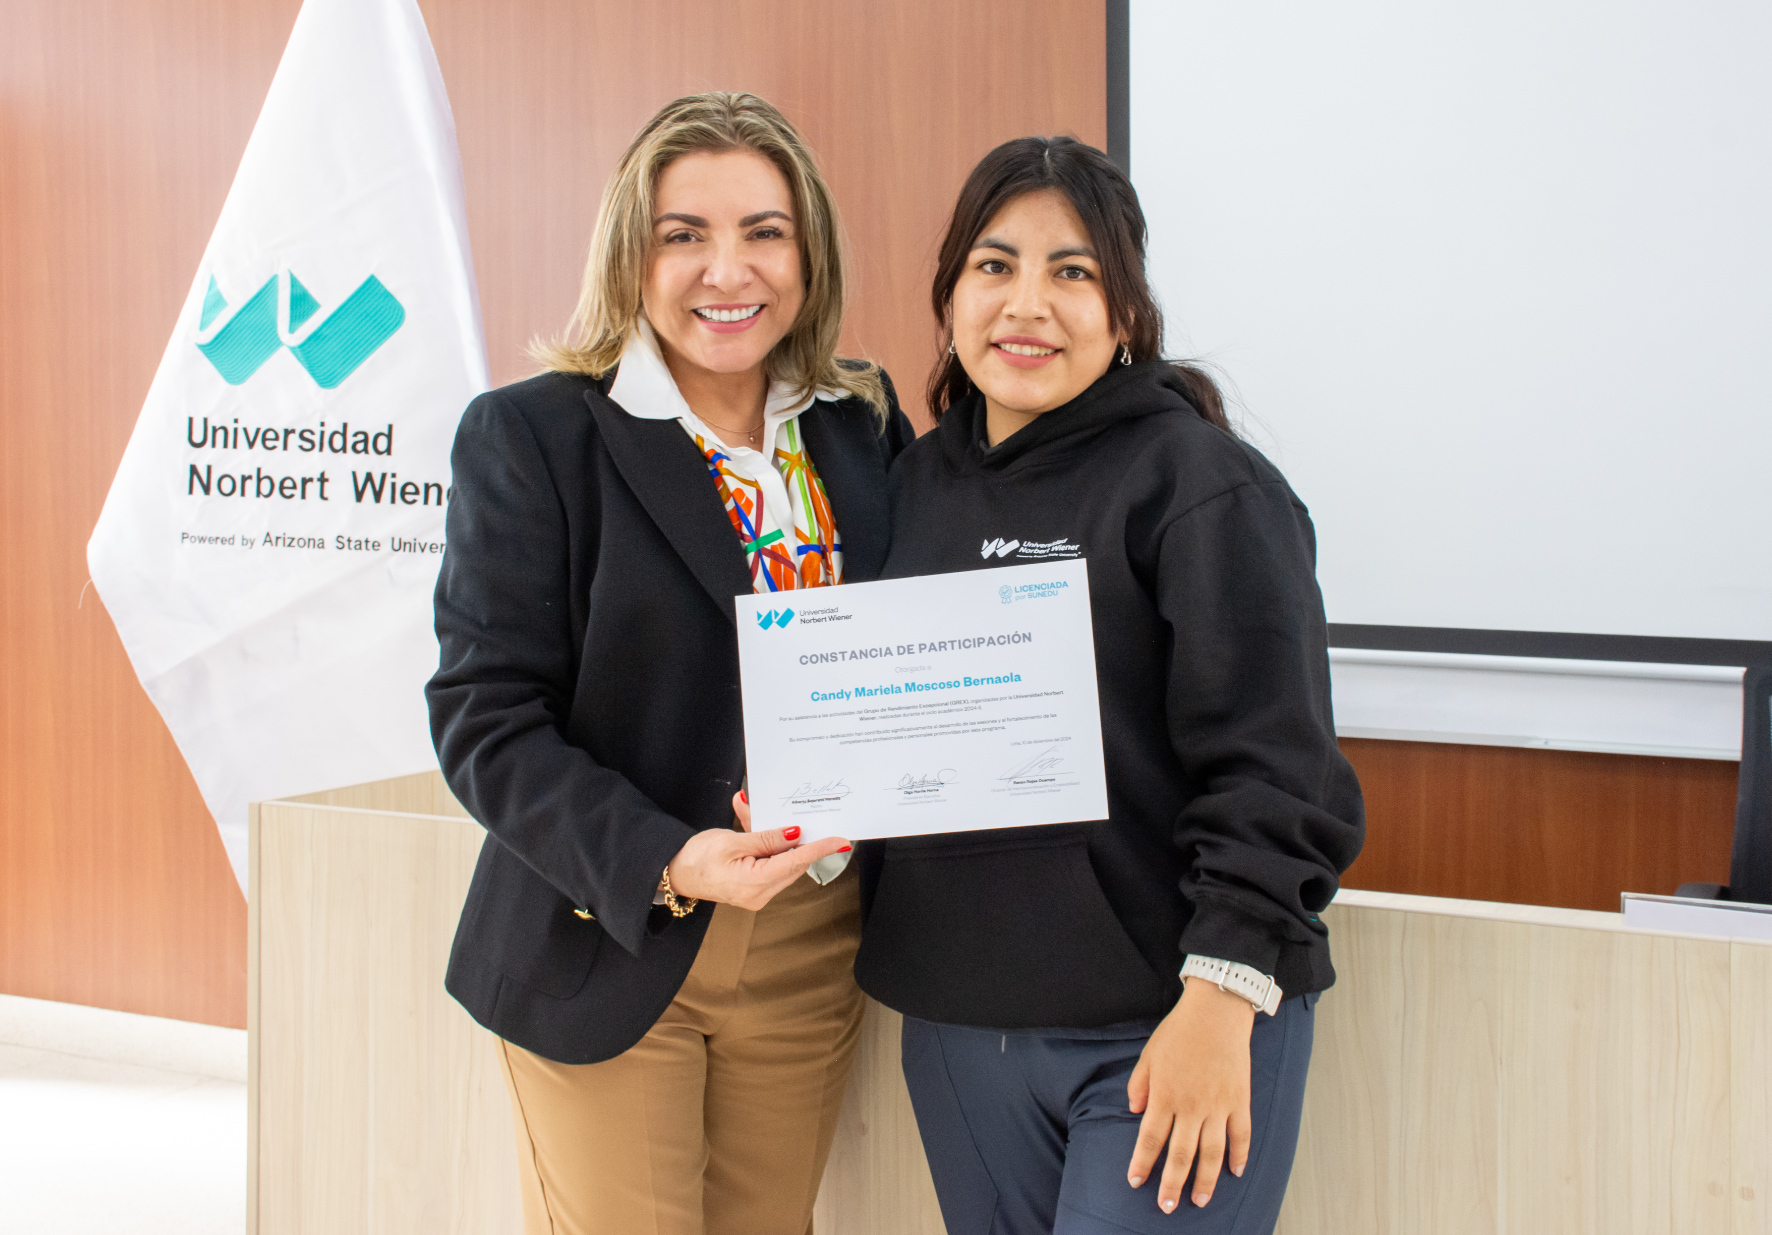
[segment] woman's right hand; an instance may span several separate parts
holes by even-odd
[[[850,843],[837,837],[799,845],[800,828],[791,827],[758,833],[749,832],[749,804],[735,794],[734,809],[747,831],[711,829],[696,833],[668,864],[672,890],[679,897],[727,903],[749,910],[760,910],[777,894],[803,875],[811,864],[828,855],[849,850]]]

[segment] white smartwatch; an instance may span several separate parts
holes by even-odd
[[[1244,998],[1259,1011],[1272,1016],[1276,1013],[1282,998],[1282,991],[1272,978],[1245,964],[1189,954],[1179,974],[1185,983],[1188,978],[1200,978],[1217,985],[1220,989]]]

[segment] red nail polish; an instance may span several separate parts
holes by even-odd
[[[845,845],[836,852],[843,853],[851,852],[853,847],[849,845]]]
[[[748,805],[748,793],[743,789],[740,790],[740,799]]]
[[[790,841],[797,840],[801,834],[801,828],[798,826],[789,826],[782,831],[785,838]]]

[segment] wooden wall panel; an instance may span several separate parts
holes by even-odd
[[[1376,891],[1617,911],[1621,891],[1670,894],[1684,881],[1727,882],[1738,766],[1732,762],[1461,745],[1344,739],[1340,745],[1359,775],[1369,811],[1366,849],[1345,877],[1346,886]]]
[[[11,0],[0,45],[0,714],[0,991],[239,1026],[245,1019],[245,909],[206,811],[172,742],[137,684],[104,610],[84,588],[84,546],[296,16],[299,0]],[[814,0],[690,0],[664,7],[613,0],[421,0],[456,113],[492,370],[499,383],[527,373],[523,342],[562,325],[573,303],[601,183],[639,123],[676,94],[711,88],[751,89],[781,104],[818,150],[839,197],[858,262],[846,349],[882,360],[913,399],[935,351],[924,296],[941,224],[964,172],[993,143],[1028,132],[1068,131],[1105,143],[1105,17],[1101,3]]]
[[[503,4],[422,0],[455,109],[494,380],[506,382],[532,371],[521,350],[530,336],[559,329],[572,311],[601,186],[634,133],[662,104],[681,94],[713,89],[748,89],[779,105],[815,149],[843,211],[856,268],[844,348],[885,363],[913,411],[936,348],[926,299],[936,244],[961,180],[981,155],[1000,141],[1034,132],[1067,132],[1105,146],[1105,16],[1101,3],[1055,5],[1029,0],[987,4],[932,0],[743,0],[663,6],[540,0]]]
[[[171,739],[135,679],[104,609],[85,585],[87,540],[293,22],[297,3],[189,3],[16,0],[6,5],[0,61],[0,991],[243,1027],[246,909],[208,815]]]

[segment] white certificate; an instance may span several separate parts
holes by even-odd
[[[798,824],[806,840],[839,835],[853,840],[1106,818],[1107,804],[1086,563],[1073,560],[736,598],[750,802],[756,830]]]

